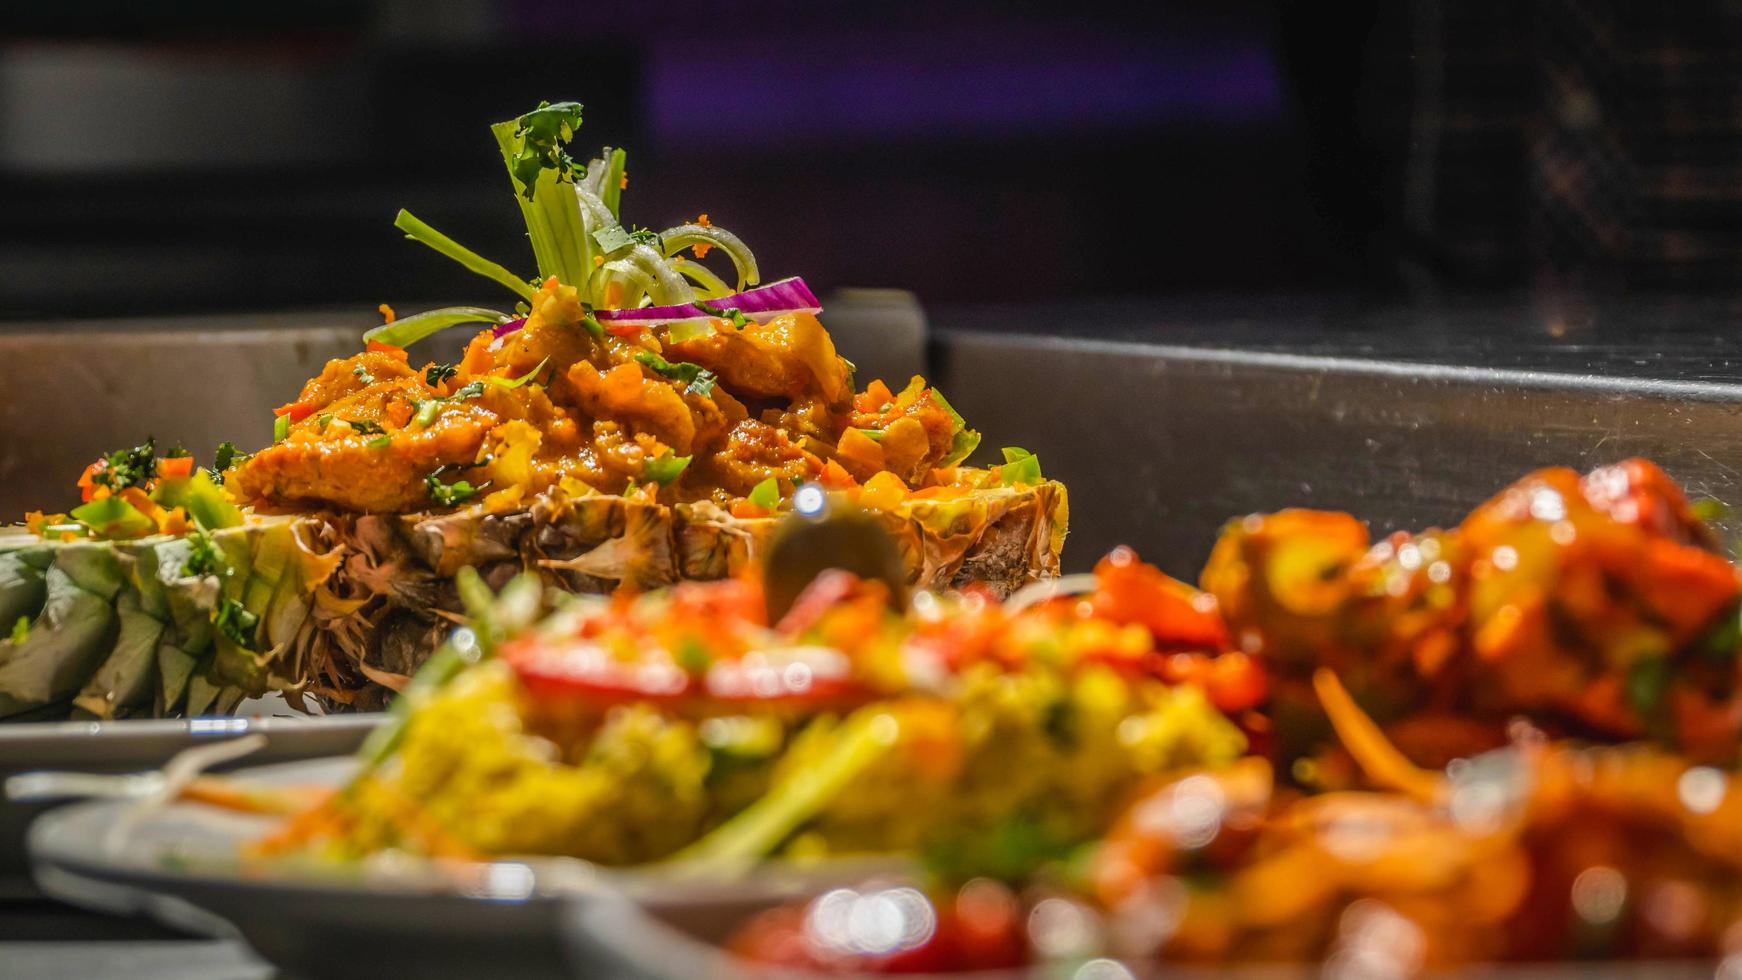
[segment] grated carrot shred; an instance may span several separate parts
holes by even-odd
[[[1332,670],[1320,667],[1313,675],[1313,687],[1340,740],[1366,775],[1379,785],[1399,791],[1423,803],[1433,803],[1443,799],[1445,788],[1441,775],[1418,767],[1390,742],[1376,723],[1360,708]]]

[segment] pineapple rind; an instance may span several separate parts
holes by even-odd
[[[564,591],[594,594],[727,577],[755,560],[778,520],[735,518],[710,502],[666,506],[613,495],[570,496],[555,491],[512,511],[489,512],[479,506],[444,514],[251,516],[248,524],[213,533],[232,571],[226,579],[181,574],[189,549],[186,540],[160,537],[113,543],[48,543],[32,536],[0,537],[0,629],[22,616],[30,622],[21,642],[0,638],[0,718],[59,712],[98,717],[226,713],[247,697],[275,690],[303,709],[368,710],[382,708],[458,621],[461,606],[452,578],[460,567],[473,567],[496,589],[527,569]],[[880,514],[918,587],[938,589],[978,582],[1003,595],[1034,579],[1056,576],[1068,510],[1064,486],[1049,482],[1025,488],[990,487],[951,501],[916,500]],[[236,600],[257,619],[245,644],[213,626],[223,601]]]

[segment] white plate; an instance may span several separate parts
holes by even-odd
[[[201,744],[258,733],[267,736],[266,746],[247,758],[250,763],[287,761],[350,753],[387,716],[379,713],[320,716],[79,721],[0,724],[0,781],[11,775],[37,770],[58,770],[97,773],[122,773],[159,768],[178,752]],[[0,796],[0,899],[33,893],[24,851],[25,832],[31,821],[55,804],[49,803],[11,803]]]
[[[182,927],[214,931],[213,919],[225,921],[265,958],[292,974],[331,976],[628,976],[643,975],[591,938],[563,926],[579,906],[635,906],[693,936],[717,939],[758,909],[890,866],[890,861],[842,861],[811,869],[766,866],[747,882],[680,881],[654,871],[614,871],[566,857],[484,862],[437,862],[399,856],[344,869],[289,862],[264,867],[237,862],[239,846],[270,829],[274,821],[181,802],[141,814],[133,802],[103,800],[65,806],[39,818],[29,834],[29,853],[39,884],[53,896],[105,911],[149,914]],[[356,764],[348,756],[237,770],[233,777],[265,786],[340,785]]]

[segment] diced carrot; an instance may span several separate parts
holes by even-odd
[[[742,499],[733,504],[730,511],[733,517],[744,519],[753,519],[766,517],[770,515],[770,511],[753,503],[746,499]]]
[[[848,427],[843,433],[836,447],[837,457],[851,467],[853,471],[866,474],[874,473],[883,469],[885,465],[885,459],[883,451],[879,444],[857,428]]]
[[[279,815],[295,815],[312,806],[324,805],[335,792],[328,787],[300,786],[280,788],[263,788],[250,786],[219,776],[201,776],[182,790],[181,799],[240,813]]]
[[[410,422],[415,412],[414,408],[409,402],[395,399],[385,406],[384,414],[386,419],[396,427],[403,428]]]
[[[145,491],[136,486],[124,488],[118,495],[121,499],[154,521],[160,522],[163,514],[162,508],[147,495]]]
[[[604,327],[609,334],[622,338],[633,338],[639,336],[646,330],[645,326],[632,324],[608,324]]]
[[[390,354],[402,361],[408,362],[408,353],[404,348],[394,345],[371,340],[366,343],[366,351]]]
[[[193,460],[191,456],[168,458],[158,458],[157,463],[157,477],[164,479],[174,479],[191,477],[193,470]]]
[[[191,526],[184,508],[179,506],[158,515],[157,522],[160,533],[175,535],[185,534]]]
[[[87,466],[76,484],[81,492],[81,501],[86,502],[93,500],[93,493],[96,488],[94,481],[95,475],[105,469],[107,464],[105,460],[99,460]]]
[[[279,406],[272,411],[279,416],[288,416],[291,422],[299,422],[313,414],[318,407],[312,403],[300,401]]]
[[[887,511],[896,509],[906,497],[908,489],[904,482],[895,473],[885,470],[873,475],[864,485],[860,493],[859,502],[862,506]]]
[[[881,379],[870,382],[865,391],[855,396],[854,403],[855,410],[864,414],[875,414],[880,412],[884,406],[893,401],[894,395]]]
[[[458,374],[466,376],[488,374],[494,367],[494,359],[489,347],[495,338],[491,330],[482,330],[468,345],[458,368]]]
[[[818,480],[826,487],[833,489],[844,489],[857,486],[857,482],[847,470],[834,460],[830,459],[825,462]]]

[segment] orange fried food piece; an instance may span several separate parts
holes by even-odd
[[[366,351],[350,357],[329,360],[319,375],[305,383],[296,400],[279,409],[280,413],[289,413],[294,421],[298,421],[379,382],[419,377],[418,373],[409,366],[403,353],[377,349]]]
[[[415,511],[430,506],[424,477],[441,465],[470,463],[497,419],[481,407],[444,413],[428,427],[372,435],[335,420],[324,434],[310,430],[294,431],[288,439],[258,452],[235,471],[232,484],[242,496],[282,505],[293,503],[327,505],[351,511],[369,513]]]
[[[1508,707],[1557,710],[1605,732],[1634,738],[1669,718],[1671,689],[1693,682],[1702,691],[1725,694],[1737,687],[1734,669],[1726,682],[1701,666],[1707,655],[1697,644],[1734,612],[1740,592],[1736,570],[1727,559],[1711,551],[1679,490],[1652,464],[1636,460],[1584,477],[1564,468],[1542,470],[1519,481],[1473,512],[1459,531],[1470,558],[1469,625],[1472,649]]]
[[[697,429],[690,407],[673,382],[649,373],[641,364],[632,362],[621,364],[602,372],[586,361],[578,361],[568,370],[566,377],[577,403],[589,417],[618,421],[634,431],[650,433],[679,455],[687,455],[692,451]]]
[[[1742,591],[1735,566],[1713,549],[1710,535],[1669,476],[1647,461],[1633,460],[1581,476],[1569,468],[1550,468],[1528,475],[1481,504],[1454,531],[1399,534],[1368,549],[1364,527],[1347,515],[1298,510],[1251,517],[1230,525],[1216,545],[1201,580],[1231,623],[1235,645],[1279,668],[1285,694],[1312,666],[1332,667],[1383,723],[1429,709],[1499,723],[1518,711],[1561,730],[1629,739],[1647,735],[1675,740],[1696,759],[1733,760],[1742,736],[1742,665],[1735,624]]]
[[[1279,660],[1312,662],[1349,646],[1340,616],[1356,589],[1348,573],[1369,551],[1367,526],[1347,513],[1290,509],[1267,515],[1254,515],[1229,523],[1215,545],[1200,578],[1200,586],[1214,597],[1233,630],[1235,644],[1248,652]]]
[[[788,400],[809,395],[833,409],[845,410],[852,396],[849,367],[838,355],[830,337],[814,315],[800,312],[781,315],[765,323],[749,322],[743,329],[723,328],[705,336],[667,345],[666,358],[696,363],[714,372],[731,390],[750,397]]]
[[[759,482],[772,477],[794,482],[813,478],[821,464],[792,441],[784,430],[754,419],[745,419],[736,423],[727,433],[724,446],[708,458],[705,473],[729,494],[735,496],[747,495]]]
[[[1154,566],[1143,563],[1131,548],[1120,546],[1100,561],[1093,570],[1099,586],[1089,599],[1096,615],[1117,623],[1141,625],[1150,631],[1159,649],[1221,651],[1228,647],[1229,635],[1213,596],[1173,579]]]

